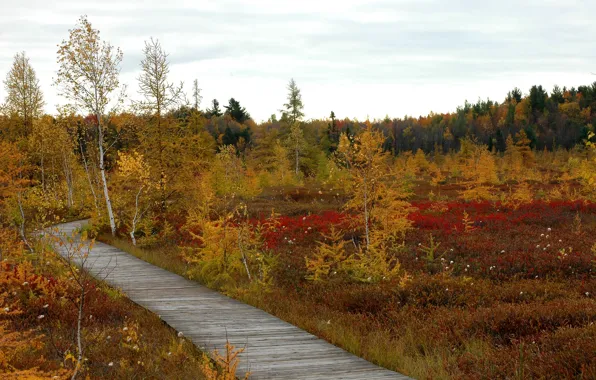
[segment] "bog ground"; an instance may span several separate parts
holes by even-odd
[[[287,91],[267,121],[255,122],[247,109],[248,99],[202,100],[200,80],[192,80],[192,90],[173,82],[174,56],[158,38],[150,38],[142,45],[136,85],[122,83],[126,53],[117,48],[120,34],[101,33],[89,17],[81,16],[59,41],[52,83],[63,101],[54,114],[44,114],[44,80],[37,80],[35,60],[23,51],[15,55],[4,83],[6,96],[0,108],[0,327],[0,372],[6,376],[53,376],[75,378],[183,378],[232,379],[254,368],[253,376],[299,378],[358,376],[365,372],[391,377],[399,373],[418,379],[596,379],[596,85],[513,88],[497,100],[465,101],[452,112],[413,117],[356,120],[329,110],[329,118],[308,119],[301,87],[309,82],[288,78]],[[50,226],[89,218],[90,224],[79,231],[83,244],[58,230],[42,235]],[[135,302],[157,312],[181,335],[108,284],[123,288]],[[341,95],[374,99],[381,94],[356,92]],[[332,105],[338,94],[321,90]],[[586,33],[562,33],[566,38]]]

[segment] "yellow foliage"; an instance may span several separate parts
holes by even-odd
[[[460,193],[461,198],[467,201],[494,200],[493,189],[490,185],[498,182],[497,171],[494,156],[485,145],[477,144],[473,141],[468,139],[462,139],[462,149],[459,154],[460,165],[466,179],[465,183],[466,189]]]
[[[522,129],[516,136],[516,141],[515,145],[517,150],[521,156],[523,164],[526,168],[532,167],[534,163],[534,154],[530,146],[531,142],[527,136],[526,132]]]
[[[240,157],[238,157],[236,149],[233,145],[226,145],[221,147],[212,166],[211,171],[212,186],[213,186],[217,195],[234,198],[237,197],[251,198],[259,194],[261,190],[255,173],[247,171]]]
[[[431,177],[431,184],[434,186],[438,186],[443,183],[444,183],[446,179],[441,170],[437,164],[433,162],[429,166],[428,171]]]
[[[419,172],[423,171],[427,169],[429,164],[426,158],[425,154],[422,149],[419,148],[416,152],[414,156],[413,162],[415,166],[417,172]]]
[[[289,157],[290,151],[277,139],[273,148],[274,163],[273,167],[274,169],[272,173],[275,179],[274,182],[277,185],[290,185],[295,183],[296,179],[294,175],[291,167],[291,163]]]
[[[365,234],[366,247],[370,248],[374,229],[376,237],[391,238],[403,235],[411,226],[411,222],[407,219],[407,215],[410,210],[410,204],[404,200],[410,195],[404,184],[402,173],[396,170],[392,171],[388,163],[388,154],[381,149],[384,137],[380,131],[374,131],[370,126],[353,140],[344,134],[340,140],[337,155],[340,164],[345,165],[350,175],[351,183],[347,190],[352,198],[345,204],[346,209],[357,212],[361,215]]]
[[[518,179],[523,173],[523,159],[519,150],[516,146],[511,135],[509,135],[506,141],[505,162],[509,179]]]
[[[350,261],[350,265],[347,270],[353,279],[363,282],[373,282],[388,281],[392,279],[398,278],[402,271],[401,266],[397,258],[389,253],[387,245],[383,240],[374,240],[367,250],[361,248],[354,260]]]
[[[346,243],[343,239],[343,234],[332,225],[328,234],[323,234],[324,240],[318,242],[319,246],[312,258],[305,257],[307,274],[306,279],[314,281],[318,281],[327,280],[330,276],[336,274],[344,269],[342,266],[347,258],[345,246]]]
[[[473,221],[468,214],[464,209],[462,222],[464,226],[464,232],[468,233],[473,232],[476,228]]]
[[[188,247],[182,247],[184,259],[192,266],[188,271],[189,277],[201,279],[211,286],[225,288],[233,288],[239,279],[244,278],[266,290],[271,284],[271,277],[270,272],[275,263],[274,257],[264,250],[261,235],[261,230],[270,226],[269,221],[254,228],[248,223],[246,208],[241,204],[236,210],[211,220],[210,216],[211,210],[192,210],[183,229],[193,238],[195,245]],[[238,217],[243,219],[238,222]]]
[[[588,156],[587,158],[583,160],[579,166],[578,171],[578,175],[580,180],[582,184],[582,190],[588,197],[592,199],[596,199],[596,157],[593,153],[596,153],[596,145],[593,140],[594,140],[595,134],[592,132],[590,132],[586,141],[586,146],[592,153],[592,157]]]
[[[237,380],[237,372],[240,361],[239,355],[244,352],[245,348],[236,349],[228,340],[225,347],[225,353],[221,354],[217,349],[213,351],[213,356],[216,363],[220,370],[209,365],[208,359],[204,361],[203,369],[207,380]],[[245,380],[249,379],[250,371],[241,379]]]
[[[509,196],[505,203],[512,206],[516,209],[523,204],[531,203],[533,199],[533,193],[528,183],[523,182],[517,186],[513,192]]]

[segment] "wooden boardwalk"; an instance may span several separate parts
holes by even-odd
[[[251,379],[409,379],[403,375],[377,366],[261,310],[225,296],[206,287],[148,263],[109,245],[97,242],[91,253],[88,263],[91,272],[115,287],[122,289],[130,299],[157,314],[168,324],[191,340],[204,351],[211,352],[216,348],[222,353],[227,339],[237,347],[247,347],[242,354],[238,373],[241,377],[249,370]],[[69,234],[86,222],[72,222],[57,226],[60,230]]]

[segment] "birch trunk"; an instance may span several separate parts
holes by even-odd
[[[99,158],[99,166],[106,205],[112,236],[116,236],[116,230],[115,219],[113,213],[111,202],[109,195],[109,191],[105,171],[104,153],[103,142],[103,132],[100,121],[100,115],[97,115],[98,127],[98,136]]]
[[[72,168],[70,164],[69,157],[70,159],[68,152],[63,152],[63,165],[65,180],[67,187],[67,204],[68,208],[72,208],[74,204],[74,191],[73,186],[74,188]]]
[[[85,155],[83,151],[82,144],[80,140],[79,139],[79,144],[81,155],[84,165],[84,167],[88,181],[92,194],[94,201],[95,208],[98,214],[98,216],[101,216],[101,211],[98,205],[98,201],[94,186],[92,181],[87,162]]]
[[[135,202],[135,213],[132,221],[132,225],[130,235],[133,246],[136,246],[136,240],[135,235],[137,223],[139,222],[143,213],[140,213],[139,208],[139,198],[143,189],[144,186],[141,186],[138,191],[136,195]]]
[[[81,298],[79,303],[77,323],[77,364],[72,375],[71,380],[75,379],[82,364],[83,356],[81,327],[82,323],[85,292],[84,286],[81,290]]]

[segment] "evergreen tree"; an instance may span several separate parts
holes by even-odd
[[[337,129],[336,117],[333,111],[331,111],[330,117],[331,121],[332,122],[328,124],[328,129],[327,133],[329,142],[329,152],[332,153],[337,149],[339,142],[340,134],[338,128]]]
[[[530,104],[532,111],[538,111],[542,112],[544,110],[548,96],[546,92],[541,85],[537,86],[534,85],[530,90],[529,98]]]
[[[522,97],[522,93],[520,89],[516,87],[511,91],[509,92],[506,100],[508,101],[506,102],[512,102],[513,100],[517,103],[519,103],[521,101]]]
[[[206,111],[207,118],[223,116],[220,108],[219,107],[219,102],[215,99],[213,99],[212,102],[212,107],[210,110],[209,107]]]
[[[225,114],[230,115],[233,119],[242,124],[243,123],[251,118],[249,114],[244,107],[241,106],[240,103],[233,98],[232,97],[229,101],[228,105],[223,107],[226,109]]]
[[[495,144],[496,150],[500,152],[504,152],[506,149],[506,141],[504,137],[503,133],[501,129],[496,130]]]
[[[555,85],[551,94],[551,98],[555,103],[560,104],[564,103],[564,93],[558,85]]]
[[[301,120],[304,116],[303,109],[304,108],[300,91],[295,82],[292,78],[287,87],[288,91],[287,103],[283,105],[284,109],[280,110],[284,116],[286,116],[287,120],[290,125],[294,125],[296,122]]]

